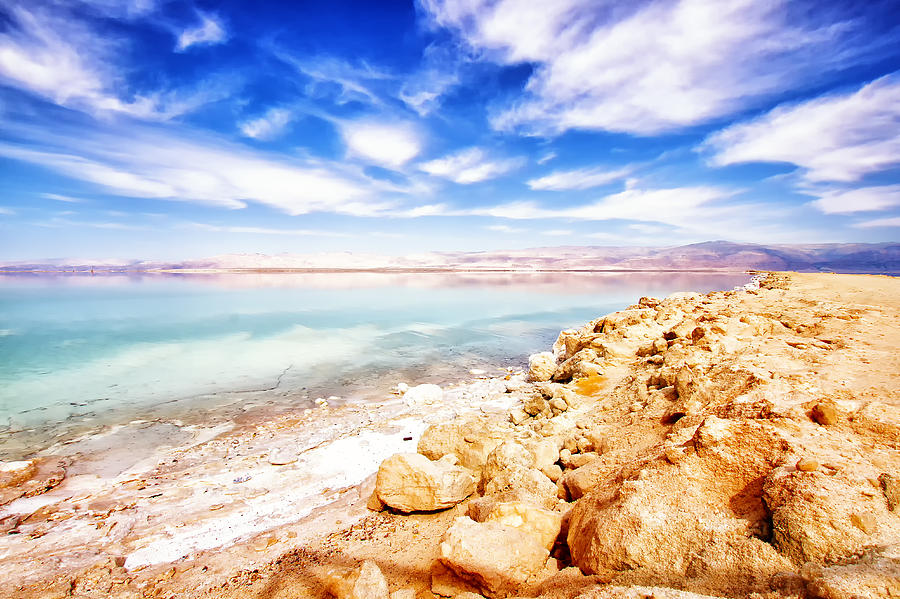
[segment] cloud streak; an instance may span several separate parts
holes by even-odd
[[[828,95],[791,105],[780,106],[758,118],[731,126],[709,137],[701,148],[712,153],[711,164],[721,166],[750,162],[785,162],[803,168],[803,179],[812,182],[832,181],[855,182],[867,175],[900,165],[900,76],[896,73],[876,80],[853,92]]]
[[[222,43],[227,40],[227,34],[221,22],[215,17],[209,14],[199,13],[198,15],[200,22],[197,26],[185,29],[178,35],[175,50],[178,52],[183,52],[194,46],[204,46]]]
[[[556,171],[548,175],[527,181],[528,186],[533,190],[552,190],[556,191],[571,190],[582,190],[597,187],[621,180],[629,176],[636,170],[636,166],[630,165],[618,169],[608,170],[602,167],[586,168],[564,171]]]
[[[444,178],[459,184],[470,184],[492,179],[505,174],[520,167],[524,164],[524,160],[519,158],[503,159],[491,158],[483,148],[471,147],[457,152],[439,159],[432,160],[419,165],[419,169],[433,176]]]
[[[481,52],[484,59],[508,65],[528,63],[536,66],[521,100],[500,107],[491,121],[495,128],[553,135],[572,129],[601,130],[651,135],[704,123],[758,104],[766,97],[792,89],[861,59],[864,48],[855,48],[847,34],[853,23],[828,23],[825,27],[799,21],[782,2],[685,0],[621,3],[610,0],[565,0],[537,3],[514,0],[472,0],[462,3],[445,0],[422,0],[422,5],[435,25],[454,30],[467,45]]]

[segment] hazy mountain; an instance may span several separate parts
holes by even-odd
[[[775,270],[893,273],[900,273],[900,243],[772,245],[742,244],[723,241],[714,241],[675,247],[596,247],[568,246],[482,252],[435,252],[400,257],[346,252],[310,254],[231,254],[178,262],[57,260],[28,263],[0,263],[0,271],[10,272],[35,271],[141,271],[274,270],[330,270],[361,269],[365,270],[442,269],[467,270]]]

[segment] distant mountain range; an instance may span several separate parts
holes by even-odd
[[[830,271],[848,273],[900,273],[900,243],[771,245],[741,244],[720,240],[675,247],[614,247],[568,246],[485,252],[434,252],[400,257],[344,252],[313,254],[231,254],[180,262],[56,260],[30,263],[16,262],[0,263],[0,272],[114,272],[182,272],[286,270],[386,270],[561,271],[572,270],[605,271],[785,270],[798,271]]]

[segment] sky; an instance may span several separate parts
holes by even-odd
[[[342,251],[400,254],[450,250],[473,251],[566,245],[678,245],[715,239],[763,244],[900,241],[900,0],[839,1],[695,0],[441,0],[395,1],[5,0],[0,7],[0,259],[180,259],[230,253],[308,253]]]

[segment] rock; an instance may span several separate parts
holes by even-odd
[[[804,472],[779,469],[768,477],[763,488],[763,498],[771,513],[774,547],[798,564],[806,562],[832,562],[848,559],[863,552],[866,548],[878,543],[888,544],[900,541],[886,526],[883,534],[878,534],[878,520],[892,518],[884,503],[862,493],[870,488],[866,482],[864,487],[836,476],[830,476],[817,472]]]
[[[386,504],[378,497],[377,493],[373,492],[367,501],[366,508],[372,511],[381,512],[386,508]]]
[[[416,592],[414,588],[403,588],[390,593],[390,599],[416,599]]]
[[[562,514],[525,502],[498,502],[493,508],[484,522],[494,522],[515,528],[536,536],[543,546],[550,552],[560,533],[562,522]]]
[[[816,404],[812,409],[810,414],[813,421],[821,425],[833,425],[837,423],[839,419],[839,414],[837,408],[834,403],[824,401]]]
[[[481,522],[485,521],[494,507],[498,502],[493,498],[488,496],[486,497],[478,497],[469,501],[467,505],[467,515],[476,522]]]
[[[420,454],[407,453],[394,455],[384,460],[379,468],[376,479],[376,492],[379,499],[387,505],[402,512],[425,511],[433,511],[447,508],[457,504],[475,491],[476,481],[471,471],[463,467],[440,461],[432,461]]]
[[[814,459],[808,458],[804,458],[797,461],[796,468],[801,471],[808,472],[816,471],[819,467],[819,463]]]
[[[483,480],[487,482],[503,472],[517,468],[530,468],[534,466],[534,456],[527,450],[525,446],[515,441],[505,441],[496,446],[487,457],[483,470]]]
[[[893,597],[900,597],[900,559],[874,554],[866,554],[859,562],[809,569],[806,573],[806,587],[809,592],[809,596],[818,599],[879,599]]]
[[[448,454],[456,455],[461,465],[478,473],[482,470],[489,454],[504,440],[508,437],[509,425],[502,425],[484,417],[474,417],[430,426],[424,432],[418,444],[418,452],[433,460],[437,460]]]
[[[439,548],[439,561],[463,580],[474,586],[486,597],[505,597],[514,592],[542,570],[550,553],[535,536],[519,529],[494,522],[478,523],[464,516],[455,520],[442,539]]]
[[[0,462],[0,489],[15,487],[20,485],[26,482],[35,476],[37,472],[37,466],[34,460],[21,461]]]
[[[539,470],[552,481],[555,483],[562,477],[563,473],[562,469],[559,465],[555,464],[550,465],[545,467]]]
[[[349,573],[345,574],[335,570],[329,571],[325,576],[325,586],[329,593],[337,599],[391,599],[387,582],[378,566],[372,560],[366,560],[359,568]]]
[[[443,400],[443,391],[440,386],[433,384],[422,384],[410,388],[404,393],[403,398],[406,404],[410,406],[421,405],[423,404],[428,405],[439,403]]]
[[[530,418],[530,416],[524,409],[520,408],[513,408],[509,413],[509,420],[516,426],[520,425]]]
[[[544,352],[542,353],[534,354],[529,357],[529,362],[528,377],[533,381],[547,381],[551,380],[557,368],[556,358],[551,352]]]
[[[897,478],[883,472],[878,478],[887,501],[888,509],[895,512],[900,506],[900,482]]]
[[[546,476],[534,468],[515,467],[511,469],[502,471],[487,482],[484,487],[484,494],[501,501],[529,501],[550,509],[556,505],[558,497],[557,486]]]

